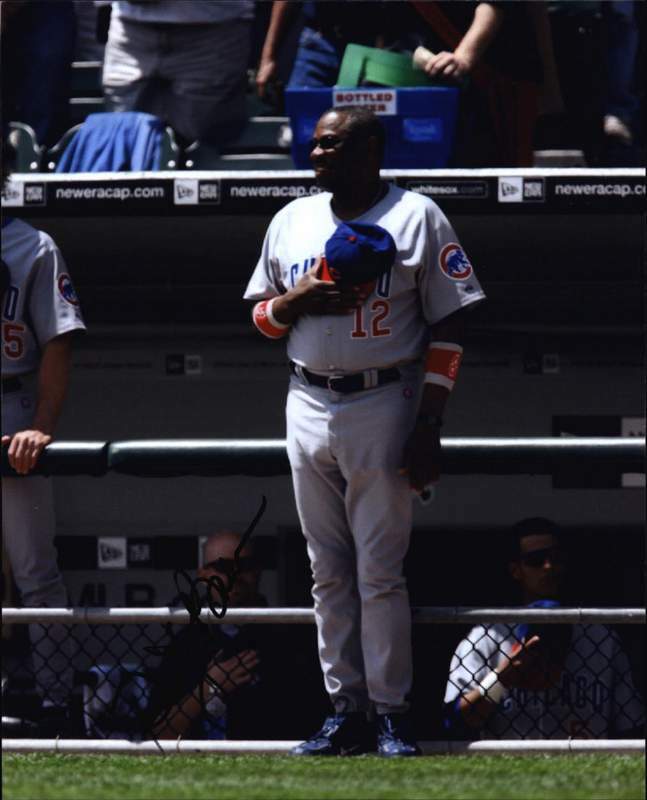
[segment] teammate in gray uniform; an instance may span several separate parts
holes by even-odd
[[[339,108],[326,112],[317,123],[310,155],[322,193],[293,201],[276,214],[269,227],[260,258],[244,295],[255,302],[253,320],[261,332],[274,339],[287,335],[292,370],[287,405],[287,441],[299,517],[306,538],[313,575],[313,594],[323,678],[335,712],[314,737],[295,748],[296,755],[349,754],[375,749],[375,726],[368,723],[367,712],[377,712],[377,750],[384,756],[416,755],[419,751],[407,721],[408,697],[412,680],[409,601],[402,568],[411,532],[411,488],[419,492],[438,477],[441,417],[460,362],[464,309],[485,297],[447,218],[430,199],[382,182],[379,173],[384,149],[384,130],[377,117],[363,108]],[[325,245],[342,224],[368,226],[354,238],[370,251],[372,236],[379,242],[387,231],[395,245],[395,261],[375,285],[344,285],[323,279]]]
[[[2,224],[2,260],[7,279],[2,301],[2,446],[7,448],[9,464],[22,476],[27,476],[34,468],[42,451],[51,440],[64,402],[70,368],[72,337],[85,328],[77,296],[59,250],[49,235],[18,219],[4,218]],[[27,607],[63,607],[67,605],[67,596],[57,564],[53,494],[50,478],[32,475],[26,477],[2,477],[2,520],[3,542],[23,604]],[[52,625],[45,630],[39,625],[30,625],[36,685],[43,699],[42,729],[47,733],[58,733],[64,724],[73,675],[63,625]]]
[[[499,624],[475,626],[458,646],[452,659],[445,696],[448,725],[463,738],[543,739],[633,737],[642,735],[641,728],[644,724],[644,708],[633,683],[630,665],[616,634],[602,624],[519,626]],[[557,607],[566,575],[566,563],[559,527],[545,518],[531,518],[517,523],[512,532],[513,544],[509,568],[522,593],[524,602],[534,607]]]

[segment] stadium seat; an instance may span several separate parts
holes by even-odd
[[[289,118],[280,116],[271,116],[263,117],[257,116],[250,118],[248,123],[240,135],[221,149],[224,154],[263,153],[284,153],[289,151],[289,143],[285,144],[284,129],[289,123]]]
[[[14,154],[12,167],[13,171],[19,173],[40,172],[43,158],[44,148],[38,144],[34,130],[27,124],[20,122],[10,122],[8,141],[13,150]]]
[[[167,126],[164,130],[160,147],[160,170],[176,170],[182,165],[182,155],[176,139],[175,133],[171,127]]]
[[[66,131],[55,145],[48,149],[45,156],[45,169],[50,172],[54,172],[63,153],[77,132],[81,127],[82,123],[78,123]]]
[[[102,84],[102,62],[98,61],[76,61],[72,63],[70,91],[72,97],[101,97],[103,93]]]
[[[74,61],[72,65],[70,85],[70,95],[68,113],[70,126],[84,122],[89,114],[104,112],[105,108],[103,96],[102,77],[102,61]]]

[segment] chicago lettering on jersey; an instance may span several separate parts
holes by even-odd
[[[316,257],[309,257],[302,262],[294,263],[289,269],[290,288],[294,288],[300,277],[313,267],[316,261]]]
[[[3,314],[4,319],[8,321],[13,321],[15,318],[20,292],[18,287],[11,285],[8,288],[6,293]]]
[[[507,712],[514,709],[535,708],[539,707],[546,710],[557,705],[568,708],[582,710],[587,708],[597,713],[601,713],[610,696],[610,689],[598,679],[590,679],[585,675],[573,675],[565,670],[562,675],[560,685],[544,690],[530,690],[518,687],[510,687],[508,696],[503,703],[503,707]]]

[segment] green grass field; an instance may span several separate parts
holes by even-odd
[[[165,756],[9,754],[3,756],[3,800],[201,800],[370,800],[432,800],[626,800],[645,798],[645,762],[641,756],[587,755],[514,756],[510,755],[434,756],[408,760],[386,760],[373,756],[339,759],[298,760],[287,756]]]

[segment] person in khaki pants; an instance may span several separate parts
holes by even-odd
[[[246,122],[246,72],[248,64],[254,3],[249,0],[161,0],[157,2],[126,2],[121,0],[113,4],[103,72],[103,84],[107,111],[142,111],[152,114],[167,122],[185,143],[199,140],[219,144],[237,135]]]

